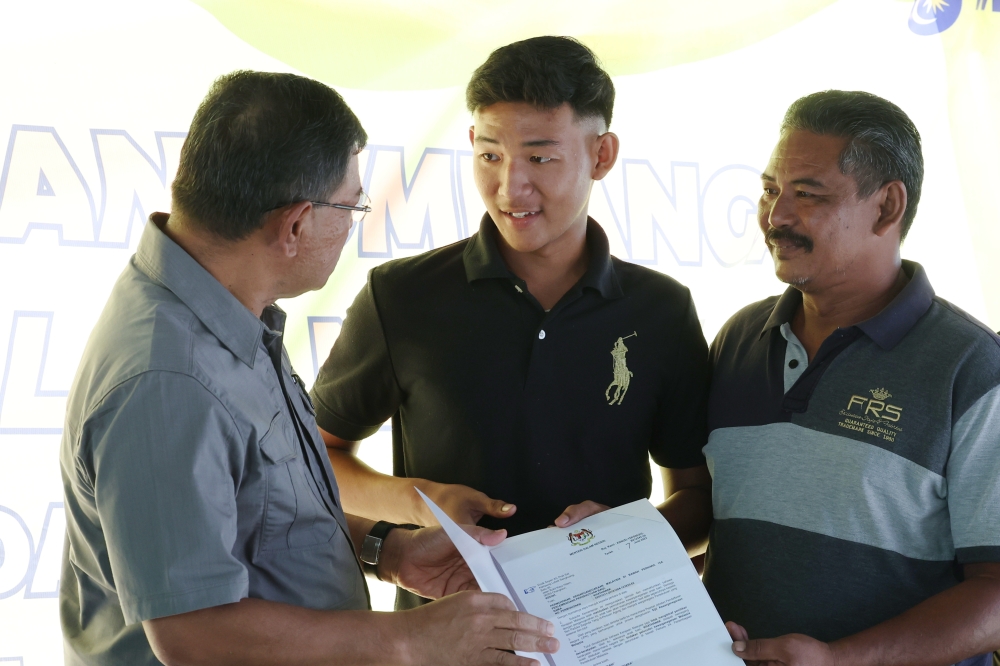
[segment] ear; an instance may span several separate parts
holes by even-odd
[[[469,135],[470,145],[474,145],[475,132],[475,128],[474,125],[469,127]]]
[[[265,237],[269,246],[276,250],[281,256],[290,258],[297,256],[304,226],[308,223],[313,207],[312,203],[308,201],[302,201],[273,212],[264,225]]]
[[[601,180],[607,175],[616,163],[619,151],[620,143],[619,139],[616,134],[609,131],[599,135],[596,139],[596,162],[591,175],[593,180]]]
[[[879,215],[872,229],[873,233],[881,238],[887,235],[891,230],[895,229],[897,234],[901,235],[902,222],[907,206],[907,194],[905,185],[899,180],[887,183],[878,191],[873,196],[877,197]]]

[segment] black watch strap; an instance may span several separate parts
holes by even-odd
[[[406,524],[400,525],[385,521],[378,521],[371,529],[362,542],[360,556],[364,573],[377,579],[382,580],[376,571],[380,560],[385,539],[390,531],[396,528],[411,529],[419,529],[418,525]]]

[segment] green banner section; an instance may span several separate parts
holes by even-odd
[[[420,0],[194,0],[245,42],[307,74],[335,86],[373,90],[411,90],[464,86],[473,70],[495,48],[520,39],[547,34],[574,35],[596,51],[612,75],[636,74],[703,59],[733,51],[784,30],[830,4],[835,0],[606,0]]]

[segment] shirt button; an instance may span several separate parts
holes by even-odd
[[[541,340],[545,339],[546,335],[545,331],[544,330],[540,330],[538,334],[538,339]]]
[[[799,363],[798,359],[793,359],[789,361],[788,366],[793,369],[798,367]]]

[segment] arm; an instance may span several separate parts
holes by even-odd
[[[514,505],[489,498],[485,494],[463,485],[437,483],[423,479],[394,477],[376,472],[357,458],[358,442],[344,440],[320,428],[341,491],[343,507],[346,512],[373,519],[422,525],[435,525],[436,521],[413,487],[418,487],[459,524],[475,524],[485,515],[501,518],[512,516],[516,510]]]
[[[684,469],[675,469],[661,468],[665,501],[657,507],[660,512],[671,525],[686,548],[691,558],[704,553],[707,547],[709,530],[712,520],[711,476],[706,465]]]
[[[465,592],[414,610],[398,613],[377,613],[369,611],[318,611],[257,599],[244,599],[239,602],[142,622],[155,656],[167,666],[201,665],[331,664],[343,665],[504,664],[520,666],[537,666],[539,662],[498,651],[509,650],[552,652],[559,648],[550,623],[513,610],[512,604],[505,597],[477,592]]]
[[[745,630],[734,623],[727,624],[734,639],[734,652],[749,663],[759,662],[771,666],[936,666],[953,663],[1000,648],[1000,563],[965,564],[965,581],[924,601],[901,615],[856,634],[828,644],[802,635],[793,634],[772,639],[749,640]]]
[[[699,555],[706,550],[708,539],[708,529],[712,520],[711,489],[711,477],[706,466],[684,469],[671,469],[661,468],[664,484],[665,501],[657,507],[660,512],[671,525],[692,557]],[[555,521],[556,526],[567,527],[589,516],[611,508],[591,500],[568,507]]]
[[[506,649],[553,652],[558,648],[551,623],[513,610],[512,604],[502,596],[470,591],[477,589],[471,573],[440,527],[414,531],[394,530],[387,536],[379,566],[380,577],[427,596],[453,595],[445,599],[404,613],[374,613],[366,611],[320,611],[256,599],[145,621],[143,625],[155,655],[167,666],[190,664],[328,664],[335,658],[337,664],[504,664],[528,666],[538,662],[499,651]],[[370,529],[373,522],[348,515],[349,528],[356,544]],[[501,542],[504,533],[472,527],[470,533],[488,546]]]

